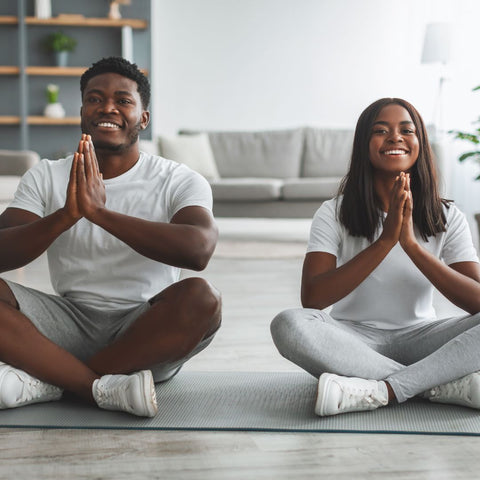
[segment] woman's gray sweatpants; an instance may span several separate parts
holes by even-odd
[[[435,386],[443,384],[480,370],[480,313],[472,316],[439,320],[399,329],[388,330],[359,325],[355,322],[335,320],[322,310],[297,308],[284,311],[275,317],[271,325],[271,332],[275,344],[282,355],[317,378],[325,372],[346,376],[387,381],[391,385],[398,401],[402,402]]]

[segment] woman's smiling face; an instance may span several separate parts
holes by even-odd
[[[408,172],[417,160],[419,153],[419,143],[414,123],[408,111],[400,105],[393,103],[383,107],[373,124],[369,144],[369,155],[371,164],[375,170],[395,176],[402,172]]]

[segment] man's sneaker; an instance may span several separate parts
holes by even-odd
[[[18,407],[29,404],[43,402],[58,400],[62,397],[63,390],[60,388],[42,381],[21,370],[14,368],[7,364],[0,362],[0,409],[4,409]]]
[[[347,412],[371,410],[388,404],[388,392],[385,382],[372,380],[367,380],[359,378],[338,376],[334,374],[324,373],[320,377],[315,408],[315,413],[320,416],[334,415]]]
[[[95,400],[99,407],[108,410],[124,411],[139,416],[154,417],[158,410],[156,399],[155,387],[152,374],[150,370],[143,370],[130,375],[105,375],[94,381],[92,392]]]
[[[433,388],[424,392],[423,397],[428,399],[433,402],[451,404],[455,404],[477,409],[480,409],[480,372],[475,372],[459,379]]]

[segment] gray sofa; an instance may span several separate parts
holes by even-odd
[[[214,202],[214,213],[218,216],[245,217],[305,217],[310,218],[323,201],[334,196],[348,167],[353,140],[353,131],[305,127],[287,130],[256,132],[207,132],[219,175],[218,179],[211,180]]]
[[[141,149],[187,164],[204,174],[211,184],[214,201],[214,215],[226,217],[297,217],[310,218],[323,201],[335,195],[348,167],[353,140],[353,130],[304,127],[291,129],[268,131],[247,131],[243,132],[213,131],[206,132],[182,131],[176,138],[161,136],[153,141],[141,141]],[[194,151],[193,142],[185,150],[185,146],[193,137],[208,136],[208,147],[211,152],[205,152],[205,138],[198,139],[198,149]],[[203,171],[198,161],[200,157],[205,161],[209,154],[214,165]]]
[[[13,198],[15,192],[21,177],[27,170],[40,160],[39,156],[36,152],[27,150],[20,151],[12,150],[0,150],[0,213],[3,212]]]

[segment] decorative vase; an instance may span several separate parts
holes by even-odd
[[[66,67],[68,64],[68,51],[57,51],[59,52],[55,52],[55,61],[57,66],[60,67]]]
[[[57,102],[55,103],[48,103],[45,108],[44,110],[44,114],[46,117],[53,118],[64,118],[65,116],[65,111],[61,103]]]
[[[46,19],[51,18],[51,0],[35,0],[35,16],[38,18]]]

